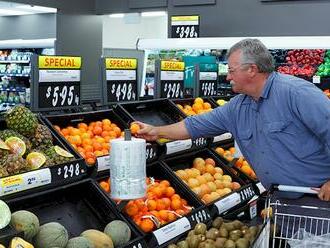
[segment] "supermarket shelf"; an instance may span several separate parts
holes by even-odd
[[[16,74],[6,73],[0,73],[0,76],[9,76],[24,77],[30,77],[30,74],[18,74],[14,73]]]
[[[7,64],[14,63],[29,64],[30,62],[30,60],[0,60],[0,64]]]

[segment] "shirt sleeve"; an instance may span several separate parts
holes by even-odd
[[[322,91],[317,88],[313,87],[303,87],[294,91],[294,105],[293,109],[296,114],[304,124],[307,127],[330,149],[330,101],[327,97]]]
[[[233,101],[231,101],[226,104],[222,106],[216,108],[210,112],[204,114],[187,117],[184,121],[186,127],[189,134],[191,138],[206,137],[213,137],[232,130],[232,122],[230,116],[231,116]]]

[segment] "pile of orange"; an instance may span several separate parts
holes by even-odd
[[[186,104],[183,106],[180,104],[176,104],[178,108],[188,116],[196,115],[198,114],[202,114],[208,112],[212,110],[212,107],[210,103],[209,102],[205,102],[202,98],[199,97],[195,99],[193,104],[192,105]]]
[[[219,167],[217,167],[215,162],[212,158],[208,158],[204,159],[199,157],[193,160],[192,168],[188,168],[183,170],[177,170],[175,173],[204,203],[208,204],[228,194],[234,190],[238,189],[242,186],[238,183],[232,181],[232,177],[229,175],[224,175],[223,170]]]
[[[122,130],[114,123],[113,123],[108,119],[103,119],[102,121],[98,121],[92,122],[88,124],[84,123],[79,123],[76,127],[70,126],[63,128],[55,125],[54,127],[59,133],[63,135],[66,139],[81,155],[85,160],[87,164],[91,165],[95,164],[97,157],[107,155],[109,154],[110,146],[110,140],[118,138],[122,136]]]
[[[157,181],[152,178],[147,178],[147,183],[148,187],[147,191],[147,195],[144,199],[132,200],[128,202],[124,209],[125,213],[132,218],[135,223],[146,233],[153,231],[161,226],[173,221],[182,216],[190,212],[192,208],[188,205],[186,200],[182,198],[178,195],[173,187],[171,187],[170,183],[166,180]]]
[[[250,165],[244,158],[245,157],[239,157],[235,164],[235,168],[236,167],[242,172],[250,177],[255,180],[257,179],[257,177],[254,171]],[[216,150],[217,153],[222,156],[228,161],[230,162],[234,159],[235,149],[236,148],[232,147],[227,150],[225,150],[221,147],[217,147]]]

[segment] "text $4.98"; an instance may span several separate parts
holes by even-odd
[[[119,83],[112,82],[111,85],[110,92],[111,90],[110,95],[111,95],[109,101],[114,101],[114,99],[117,101],[127,101],[136,100],[136,93],[132,83],[125,82]]]

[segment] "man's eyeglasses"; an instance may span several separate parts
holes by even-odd
[[[243,63],[233,68],[228,67],[228,74],[234,74],[237,69],[244,65],[248,65],[252,63]]]

